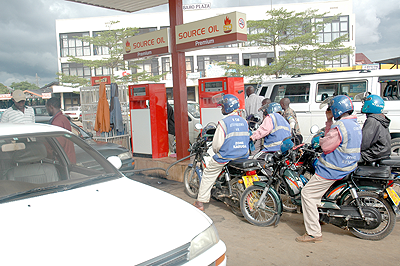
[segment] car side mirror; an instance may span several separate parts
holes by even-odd
[[[91,132],[87,132],[87,133],[90,138],[93,138],[93,133]]]

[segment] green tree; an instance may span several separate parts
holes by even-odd
[[[21,82],[17,82],[19,83],[13,82],[10,86],[11,88],[15,90],[36,90],[41,89],[36,85],[28,82],[28,81],[25,81]]]
[[[9,89],[4,85],[5,84],[0,83],[0,94],[6,94],[10,93]]]
[[[317,69],[325,69],[324,61],[330,61],[335,60],[341,55],[348,55],[353,52],[353,48],[344,46],[343,42],[348,40],[348,35],[343,35],[329,43],[322,43],[318,42],[320,32],[326,23],[329,23],[338,17],[327,17],[327,13],[317,14],[318,10],[313,10],[309,9],[303,12],[288,11],[282,8],[280,9],[273,9],[266,12],[268,18],[265,20],[249,20],[248,25],[250,32],[248,35],[248,41],[252,44],[265,49],[269,49],[273,50],[273,60],[270,65],[262,66],[252,66],[224,65],[228,69],[234,69],[237,75],[247,76],[252,77],[256,80],[260,80],[263,75],[272,75],[279,76],[284,74],[291,75],[301,73],[306,73],[317,72]]]
[[[74,62],[91,68],[98,68],[102,67],[109,68],[111,72],[111,78],[112,82],[122,83],[131,82],[136,82],[142,80],[147,80],[156,81],[160,80],[161,75],[156,77],[152,77],[144,72],[129,75],[122,78],[114,75],[114,69],[127,70],[127,64],[123,59],[124,39],[134,36],[138,32],[137,28],[132,28],[130,27],[126,28],[113,29],[111,28],[120,21],[111,21],[106,23],[108,30],[103,31],[92,37],[88,36],[80,37],[81,41],[87,42],[95,46],[105,48],[108,52],[108,56],[104,56],[103,58],[95,60],[88,60],[72,56],[70,56],[69,62]],[[59,81],[63,83],[71,83],[77,86],[84,85],[85,81],[75,76],[68,76],[57,73]],[[138,68],[134,62],[129,65],[130,68]]]

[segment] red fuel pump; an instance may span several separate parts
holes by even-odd
[[[243,77],[219,77],[215,78],[207,78],[199,79],[199,84],[198,88],[199,92],[199,99],[201,122],[203,126],[204,126],[210,122],[216,123],[223,118],[220,107],[217,106],[217,104],[212,102],[211,98],[215,95],[222,93],[235,95],[239,99],[240,105],[240,109],[244,109],[245,105],[245,94]]]
[[[155,158],[167,157],[169,148],[168,143],[167,117],[166,94],[165,84],[140,84],[138,85],[132,85],[128,86],[129,90],[129,103],[130,109],[131,131],[132,149],[134,154],[148,156]]]

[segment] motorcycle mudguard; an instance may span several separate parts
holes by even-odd
[[[195,171],[198,176],[199,180],[199,184],[201,183],[202,177],[201,169],[198,167],[196,167]],[[188,164],[188,167],[193,167],[193,164]]]
[[[277,203],[278,211],[277,209],[278,216],[275,222],[275,225],[276,227],[279,222],[281,214],[282,216],[283,208],[283,204],[281,199],[279,195],[274,188],[270,187],[269,188],[269,192],[275,199]],[[253,181],[253,186],[257,186],[262,187],[265,189],[267,185],[267,183],[259,181],[255,181],[254,183]]]

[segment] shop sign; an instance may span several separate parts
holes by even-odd
[[[96,77],[91,77],[91,82],[92,86],[96,86],[100,85],[101,82],[105,82],[105,84],[110,85],[111,83],[111,77],[109,76],[94,76]]]
[[[11,94],[0,94],[0,100],[10,100],[11,98]]]
[[[211,3],[209,2],[205,3],[191,4],[189,4],[183,5],[183,11],[198,10],[210,9],[211,7]]]
[[[123,59],[126,60],[141,58],[146,57],[157,56],[169,53],[169,28],[151,32],[127,38],[124,40],[124,44]]]
[[[234,12],[206,19],[176,26],[176,43],[178,51],[188,51],[209,48],[213,46],[218,46],[231,43],[236,43],[240,41],[247,41],[247,25],[246,14],[238,12]]]
[[[42,93],[42,99],[50,99],[52,95],[52,93]]]

